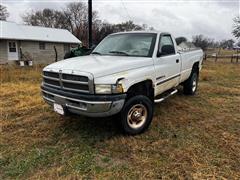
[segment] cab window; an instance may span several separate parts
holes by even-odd
[[[163,56],[175,54],[175,51],[174,44],[170,35],[164,35],[160,37],[161,39],[160,38],[159,51],[160,55]]]

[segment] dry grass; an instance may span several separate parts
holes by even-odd
[[[206,53],[209,54],[216,53],[221,56],[222,55],[228,55],[237,54],[237,50],[232,50],[226,49],[220,48],[222,49],[216,48],[214,49],[207,49]]]
[[[40,93],[41,71],[40,67],[25,69],[15,68],[1,68],[0,108],[1,112],[1,140],[0,179],[13,178],[49,179],[64,178],[71,179],[75,178],[144,179],[148,178],[179,179],[240,179],[240,64],[216,63],[209,62],[204,64],[198,94],[192,97],[183,95],[181,91],[175,96],[155,106],[155,114],[153,122],[149,130],[141,135],[133,137],[122,135],[115,120],[110,118],[102,119],[93,119],[76,116],[62,117],[54,113],[50,107],[43,102]]]
[[[219,55],[228,55],[237,54],[237,50],[232,50],[224,49],[220,49],[220,52],[218,48]]]

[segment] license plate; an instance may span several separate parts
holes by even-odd
[[[58,113],[59,114],[64,115],[64,110],[62,105],[56,104],[54,102],[54,111]]]

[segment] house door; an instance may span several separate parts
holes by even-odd
[[[18,52],[17,41],[8,41],[8,60],[19,60]]]

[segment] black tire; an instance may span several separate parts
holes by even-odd
[[[189,95],[195,95],[196,92],[198,87],[198,71],[196,70],[194,70],[191,74],[188,80],[185,80],[187,81],[183,84],[183,88],[184,94]]]
[[[151,123],[153,117],[153,113],[154,105],[152,101],[147,97],[142,95],[136,95],[127,100],[120,114],[121,120],[120,118],[121,125],[125,133],[129,134],[130,135],[134,135],[139,134],[143,132],[148,128]],[[128,118],[129,112],[133,118]],[[141,111],[133,110],[136,109],[142,109],[142,113]],[[137,118],[137,114],[138,115],[140,116],[138,120]],[[135,121],[139,121],[140,122],[135,122]]]

